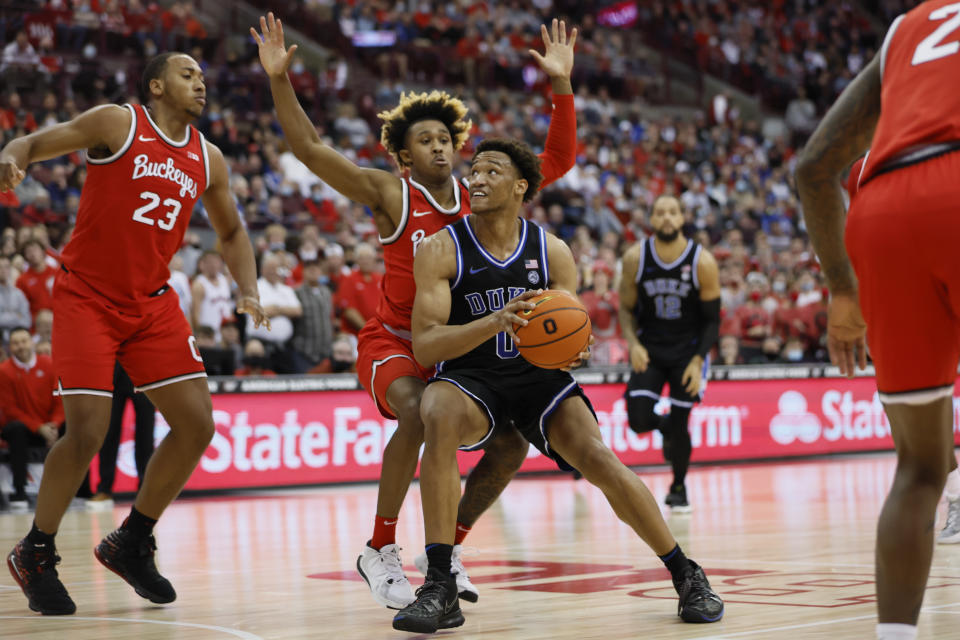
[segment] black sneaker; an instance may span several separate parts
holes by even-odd
[[[684,622],[693,623],[709,623],[716,622],[722,619],[724,611],[724,604],[720,597],[713,591],[701,567],[690,559],[689,565],[679,576],[673,578],[674,585],[679,597],[678,614]]]
[[[687,513],[693,510],[688,501],[685,486],[681,485],[671,485],[670,491],[665,498],[665,504],[671,507],[673,512],[682,513]]]
[[[10,573],[28,598],[29,608],[44,615],[67,615],[75,613],[76,607],[59,578],[56,567],[60,560],[53,545],[35,545],[23,538],[7,556],[7,563]]]
[[[119,528],[106,536],[93,551],[99,562],[122,578],[133,587],[136,593],[154,603],[161,604],[173,602],[176,598],[176,592],[168,580],[159,574],[155,564],[156,541],[152,535],[139,539],[127,529]]]
[[[465,621],[460,608],[457,585],[453,575],[444,576],[438,569],[429,569],[424,584],[416,590],[416,601],[402,609],[393,619],[393,628],[418,633],[433,633],[439,629],[453,628],[463,625]]]

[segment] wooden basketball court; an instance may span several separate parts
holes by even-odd
[[[482,595],[478,604],[463,603],[466,625],[437,636],[467,639],[597,639],[872,638],[875,620],[873,554],[875,521],[894,469],[892,453],[792,463],[694,468],[687,484],[694,513],[668,519],[685,552],[702,564],[727,605],[725,620],[715,625],[685,625],[676,616],[676,595],[660,562],[611,511],[598,490],[561,474],[516,480],[468,537],[465,562]],[[5,570],[0,578],[0,637],[64,640],[157,639],[393,639],[427,637],[392,630],[392,612],[375,605],[354,569],[357,556],[370,533],[377,489],[364,485],[179,500],[158,524],[159,565],[180,593],[176,603],[161,608],[145,601],[93,559],[92,548],[130,508],[121,505],[112,513],[68,512],[58,538],[61,576],[79,607],[75,617],[41,617],[27,610],[26,600]],[[960,638],[960,546],[938,546],[920,624],[920,639]],[[422,582],[411,562],[422,546],[419,492],[412,487],[397,530],[412,582]],[[4,554],[29,527],[31,515],[1,514],[0,537]],[[661,468],[641,474],[659,499],[665,494],[670,477]]]

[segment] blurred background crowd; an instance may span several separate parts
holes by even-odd
[[[824,3],[813,0],[655,0],[640,2],[575,2],[571,0],[456,1],[326,0],[221,3],[126,0],[12,0],[0,8],[0,141],[5,142],[103,103],[137,101],[136,83],[147,59],[163,50],[184,50],[200,62],[206,74],[209,106],[197,126],[229,159],[232,192],[259,254],[261,296],[272,318],[273,332],[259,332],[234,313],[233,292],[202,207],[198,205],[171,276],[211,373],[254,374],[350,371],[356,356],[356,331],[374,311],[383,265],[371,212],[346,200],[314,176],[287,150],[248,28],[261,10],[275,10],[288,26],[288,39],[303,43],[290,73],[303,105],[325,140],[360,165],[397,170],[379,143],[378,111],[395,105],[402,91],[444,87],[465,99],[474,125],[457,173],[462,176],[476,141],[489,136],[519,137],[541,150],[551,111],[549,84],[526,52],[539,45],[539,25],[558,15],[580,28],[573,79],[578,117],[577,166],[528,205],[525,214],[568,241],[580,268],[583,301],[589,306],[597,340],[593,365],[619,364],[627,358],[617,319],[620,257],[628,246],[647,237],[649,205],[661,193],[679,196],[686,213],[685,233],[713,251],[721,267],[723,319],[715,363],[823,362],[826,293],[804,229],[792,175],[796,153],[826,108],[876,51],[888,21],[910,3],[900,0]],[[50,290],[59,252],[69,239],[86,171],[82,152],[34,165],[16,191],[0,195],[0,331],[29,325],[39,352],[50,351]]]

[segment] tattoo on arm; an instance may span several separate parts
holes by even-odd
[[[829,287],[833,292],[853,292],[856,288],[856,279],[843,242],[845,218],[841,173],[868,149],[880,115],[881,99],[881,84],[879,55],[858,75],[825,116],[810,138],[799,161],[796,178],[804,216],[812,245],[819,258]]]

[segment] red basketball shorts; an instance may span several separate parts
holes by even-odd
[[[952,153],[878,176],[864,185],[854,199],[848,215],[845,242],[859,281],[861,306],[867,325],[868,347],[877,372],[877,385],[883,402],[921,404],[952,395],[960,354],[960,208],[960,187],[956,178],[960,173],[960,153]]]
[[[413,377],[426,381],[433,375],[434,367],[424,368],[414,359],[411,340],[396,335],[384,327],[378,319],[372,317],[358,334],[358,357],[356,367],[359,381],[374,398],[381,413],[385,417],[392,419],[396,418],[387,401],[387,390],[394,381],[402,377]]]
[[[54,286],[52,350],[55,368],[60,381],[61,395],[91,394],[111,397],[115,360],[119,361],[138,391],[145,391],[180,381],[207,376],[190,328],[179,306],[178,296],[171,289],[159,296],[137,314],[123,312],[106,299],[98,295],[72,273],[60,271]]]

